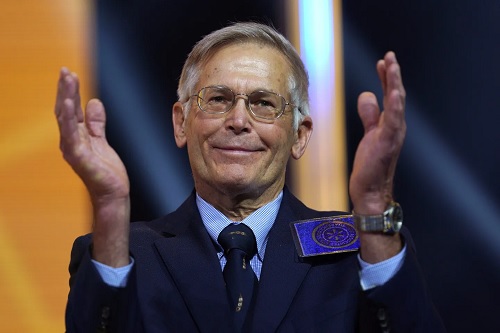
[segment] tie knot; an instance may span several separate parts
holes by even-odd
[[[256,239],[254,234],[252,230],[246,225],[242,223],[236,224],[231,224],[224,228],[218,237],[218,243],[223,247],[225,254],[229,253],[232,249],[238,249],[245,252],[247,258],[252,258],[256,254],[257,250]]]

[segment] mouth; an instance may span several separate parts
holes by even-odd
[[[253,145],[248,143],[242,144],[233,144],[225,143],[223,144],[213,144],[212,147],[214,150],[220,152],[224,154],[235,155],[249,155],[254,153],[261,152],[265,150],[262,146],[258,145]]]
[[[218,154],[221,159],[229,159],[228,161],[239,163],[243,162],[245,163],[249,163],[255,159],[259,158],[259,155],[267,151],[266,145],[257,137],[249,135],[242,135],[238,136],[230,135],[217,135],[217,134],[208,138],[206,142],[208,149],[212,151],[216,157]]]
[[[225,153],[232,154],[249,154],[257,152],[262,151],[262,149],[256,149],[247,147],[231,146],[214,146],[213,148],[218,151]]]

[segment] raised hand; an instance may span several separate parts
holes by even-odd
[[[105,136],[105,127],[106,117],[104,108],[101,102],[96,99],[89,101],[84,114],[80,103],[79,84],[78,76],[63,67],[60,73],[55,109],[60,133],[60,148],[63,154],[64,158],[83,181],[90,195],[93,207],[94,217],[93,253],[94,259],[108,265],[117,267],[128,263],[128,237],[130,208],[129,199],[129,182],[125,167],[117,154],[109,145]]]
[[[365,92],[360,95],[358,101],[358,112],[364,127],[364,135],[357,149],[349,186],[350,197],[357,214],[381,214],[392,199],[393,181],[396,166],[406,133],[406,125],[404,116],[406,95],[401,76],[400,67],[393,52],[388,52],[383,59],[378,61],[377,70],[383,89],[383,109],[382,113],[374,94],[370,92]],[[398,234],[392,238],[382,235],[361,235],[361,255],[375,262],[385,259],[399,251],[401,244]],[[372,250],[378,253],[372,258]],[[387,254],[381,255],[387,249]],[[370,245],[378,245],[374,247]]]

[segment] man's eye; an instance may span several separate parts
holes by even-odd
[[[207,102],[212,104],[219,103],[228,103],[229,101],[227,97],[220,95],[215,95],[208,98]]]
[[[260,108],[274,108],[275,106],[273,102],[261,99],[252,102],[252,106]]]

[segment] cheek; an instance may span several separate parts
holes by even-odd
[[[220,126],[219,122],[206,119],[202,120],[198,119],[191,119],[186,125],[185,129],[186,131],[186,137],[188,152],[190,155],[190,157],[199,158],[203,156],[203,154],[207,147],[205,146],[208,139],[217,131]]]
[[[277,142],[279,142],[279,145],[284,149],[285,147],[290,148],[295,140],[295,136],[290,124],[286,123],[283,127],[278,127],[274,132],[274,137]]]
[[[202,160],[203,141],[202,137],[199,132],[197,132],[195,128],[191,127],[186,127],[186,144],[188,156],[192,163],[194,162],[198,162]]]
[[[267,141],[273,152],[273,160],[280,160],[280,162],[286,163],[290,154],[291,150],[294,140],[292,136],[292,133],[283,129],[278,130],[280,131],[274,131],[271,135],[267,137],[268,141]]]

